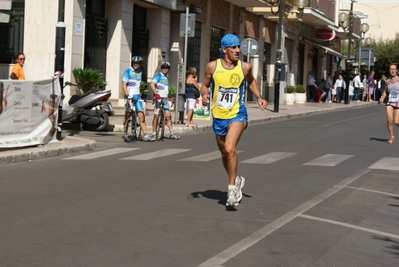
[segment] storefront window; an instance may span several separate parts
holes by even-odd
[[[189,37],[188,39],[187,54],[187,70],[191,67],[195,67],[197,70],[198,80],[200,80],[200,77],[201,71],[199,71],[200,63],[200,55],[201,49],[200,51],[201,39],[201,26],[202,26],[201,22],[196,21],[195,24],[195,33],[194,37]]]
[[[212,61],[220,58],[220,54],[219,50],[220,46],[220,42],[225,33],[226,32],[222,29],[214,27],[211,27],[211,42],[210,57],[210,61]]]
[[[15,58],[18,53],[23,52],[24,21],[24,0],[13,0],[11,10],[1,10],[0,12],[10,16],[9,22],[0,23],[0,63],[11,64]]]

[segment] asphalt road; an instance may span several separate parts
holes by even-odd
[[[172,140],[150,143],[123,143],[119,133],[68,132],[75,135],[94,138],[98,143],[95,152],[85,152],[54,158],[2,166],[0,178],[0,266],[226,266],[398,266],[399,262],[399,144],[388,145],[384,108],[376,105],[371,106],[249,126],[239,144],[239,174],[247,178],[242,203],[235,209],[225,209],[227,178],[218,154],[213,133],[187,134],[177,141]]]

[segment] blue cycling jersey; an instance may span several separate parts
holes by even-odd
[[[122,80],[124,82],[126,82],[127,90],[130,98],[131,97],[134,95],[140,95],[140,86],[142,79],[142,71],[143,70],[139,69],[136,71],[132,68],[128,68],[124,73]]]

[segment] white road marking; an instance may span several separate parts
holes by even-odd
[[[124,158],[120,159],[123,160],[149,160],[162,157],[168,156],[180,153],[192,150],[190,149],[164,149],[158,151],[142,154]]]
[[[375,234],[391,238],[395,239],[399,239],[399,235],[397,235],[381,231],[375,230],[368,228],[358,226],[350,224],[332,220],[326,219],[321,218],[307,215],[301,214],[303,215],[299,215],[299,217],[317,221],[324,222],[349,228],[357,230]]]
[[[385,157],[370,166],[369,169],[375,169],[390,170],[399,171],[399,158],[397,157]]]
[[[331,188],[291,211],[269,224],[245,238],[217,255],[204,262],[197,267],[221,267],[222,264],[233,258],[240,253],[244,251],[275,231],[299,216],[324,200],[328,198],[358,179],[365,174],[371,170],[364,169],[347,178]]]
[[[327,154],[323,156],[308,162],[302,165],[319,166],[331,166],[331,167],[335,166],[344,161],[354,156],[352,155],[332,154]]]
[[[295,155],[299,153],[280,152],[272,152],[261,156],[241,161],[241,163],[249,163],[264,164],[268,164],[287,158]]]
[[[398,197],[399,199],[399,194],[394,194],[381,191],[372,190],[363,188],[360,188],[348,186],[346,188],[357,190],[369,192],[373,193],[387,195],[387,196]]]
[[[220,159],[221,157],[221,152],[219,151],[215,151],[213,152],[212,152],[187,158],[178,160],[181,161],[191,161],[206,162],[217,159]],[[244,151],[237,151],[237,154],[242,152]]]
[[[127,152],[140,149],[141,148],[115,148],[111,149],[105,150],[102,151],[90,153],[72,157],[65,158],[62,160],[86,160],[98,158]]]

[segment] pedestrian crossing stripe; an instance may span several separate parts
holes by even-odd
[[[265,164],[269,164],[295,155],[299,153],[280,152],[272,152],[264,155],[249,159],[240,162],[243,163],[248,163]]]
[[[370,166],[369,169],[377,169],[390,170],[399,171],[399,158],[397,157],[385,157]]]
[[[190,149],[164,149],[158,151],[147,153],[142,154],[124,158],[120,159],[123,160],[149,160],[162,157],[168,156],[184,152],[192,150]]]
[[[354,155],[333,154],[332,154],[327,154],[323,156],[315,159],[304,164],[302,165],[313,166],[322,166],[331,167],[335,166],[344,161],[345,161],[354,156]]]
[[[207,162],[213,160],[222,158],[221,157],[221,152],[218,150],[216,151],[204,154],[199,155],[192,157],[181,159],[178,161],[188,161],[203,162]],[[238,154],[244,151],[237,151],[236,153]]]
[[[257,157],[244,160],[239,163],[247,164],[269,164],[300,154],[295,152],[271,152]],[[334,154],[327,154],[303,164],[305,166],[322,166],[333,167],[355,156],[354,155]],[[61,159],[64,160],[90,160],[138,150],[141,148],[113,148],[109,149]],[[162,150],[122,158],[119,160],[139,160],[144,161],[191,151],[193,149],[164,149]],[[399,171],[399,157],[385,157],[369,166],[368,169],[379,169],[384,170]],[[214,160],[220,159],[221,155],[219,150],[186,158],[178,159],[178,161],[208,162]],[[240,150],[236,153],[238,154],[246,151]]]
[[[107,156],[113,155],[121,153],[129,152],[131,151],[141,149],[139,148],[112,148],[114,149],[110,149],[96,152],[70,157],[62,159],[64,160],[85,160],[94,159]]]

